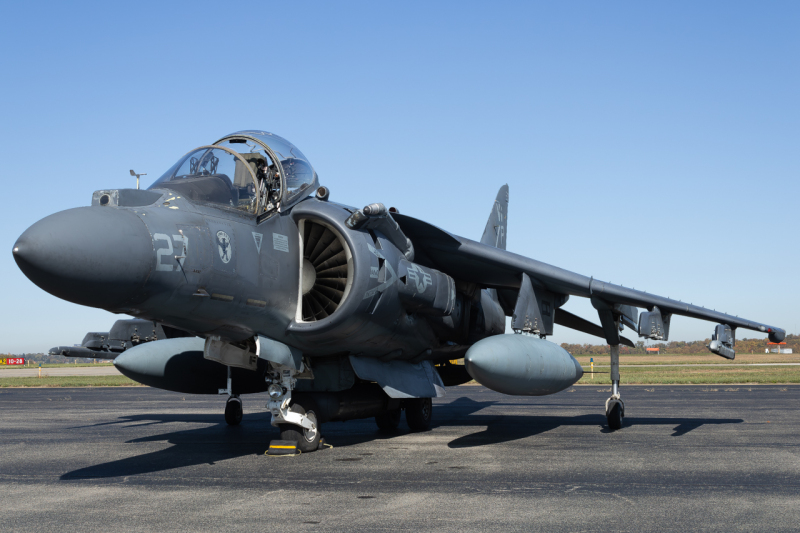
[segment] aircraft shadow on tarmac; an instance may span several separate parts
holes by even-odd
[[[455,417],[441,425],[480,426],[486,428],[481,431],[457,438],[447,444],[451,448],[462,448],[496,444],[527,438],[564,426],[593,426],[603,433],[611,433],[605,417],[602,413],[574,416],[575,417],[524,415],[513,413],[506,415],[475,415],[478,410],[500,403],[491,401],[477,402],[466,397],[462,397],[449,404],[456,409]],[[704,425],[733,424],[742,423],[743,419],[678,418],[659,417],[655,418],[635,417],[626,417],[623,422],[623,429],[627,426],[674,426],[672,436],[679,437]]]
[[[117,425],[127,428],[141,428],[161,424],[209,424],[208,426],[146,436],[126,441],[130,444],[166,441],[174,446],[165,449],[78,469],[61,475],[62,480],[121,477],[144,474],[203,464],[213,464],[217,462],[243,456],[264,453],[270,440],[276,438],[277,430],[271,426],[269,413],[246,414],[245,423],[239,426],[227,426],[221,414],[148,414],[122,417],[118,420],[84,427],[97,427]]]
[[[203,464],[213,465],[217,462],[244,456],[264,453],[269,441],[278,437],[277,429],[271,426],[269,412],[247,414],[242,425],[233,427],[227,426],[220,415],[200,414],[155,414],[128,416],[115,421],[85,426],[97,428],[104,426],[120,425],[125,428],[143,428],[160,424],[209,424],[208,426],[146,436],[126,441],[130,444],[166,441],[174,446],[165,449],[78,469],[61,475],[61,480],[123,477],[157,472]],[[609,432],[605,417],[601,414],[581,415],[572,417],[556,416],[536,416],[513,413],[504,415],[492,414],[476,414],[483,409],[501,404],[494,401],[477,401],[463,397],[438,407],[435,427],[472,426],[485,428],[480,431],[459,437],[448,443],[449,448],[465,448],[496,444],[532,437],[563,426],[581,426],[594,427],[603,432]],[[382,440],[409,433],[399,429],[395,435],[380,434],[370,421],[352,421],[348,423],[329,423],[323,426],[324,435],[338,448]],[[674,426],[672,436],[679,437],[704,425],[743,423],[742,419],[677,418],[660,417],[656,418],[631,417],[625,419],[625,426],[661,425]]]

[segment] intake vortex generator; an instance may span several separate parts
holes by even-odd
[[[300,277],[301,318],[303,322],[314,322],[325,318],[333,314],[347,296],[352,280],[352,256],[350,250],[338,232],[316,221],[302,220],[300,230],[303,255]]]

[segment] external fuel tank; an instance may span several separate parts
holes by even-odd
[[[579,380],[583,374],[583,369],[574,357],[558,345],[536,337],[520,334],[494,335],[479,341],[469,348],[464,359],[467,371],[476,381],[491,389],[504,394],[513,395],[540,396],[556,393],[569,387]]]

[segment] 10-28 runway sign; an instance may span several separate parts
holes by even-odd
[[[25,359],[23,358],[0,358],[0,365],[24,365],[25,363]]]

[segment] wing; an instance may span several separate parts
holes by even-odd
[[[405,215],[392,214],[404,233],[411,239],[418,254],[417,261],[442,271],[461,281],[474,283],[480,286],[497,289],[507,316],[512,316],[513,302],[521,287],[523,274],[527,275],[535,285],[556,294],[590,298],[602,317],[604,305],[618,312],[623,305],[653,310],[657,308],[668,324],[669,316],[673,314],[716,322],[735,328],[742,328],[768,333],[771,342],[781,342],[785,336],[785,331],[780,328],[641,291],[612,284],[579,274],[510,252],[454,235],[425,222]],[[597,330],[585,331],[591,327],[598,328],[592,323],[580,324],[565,315],[565,311],[559,309],[556,313],[556,323],[567,321],[566,326],[597,335]]]

